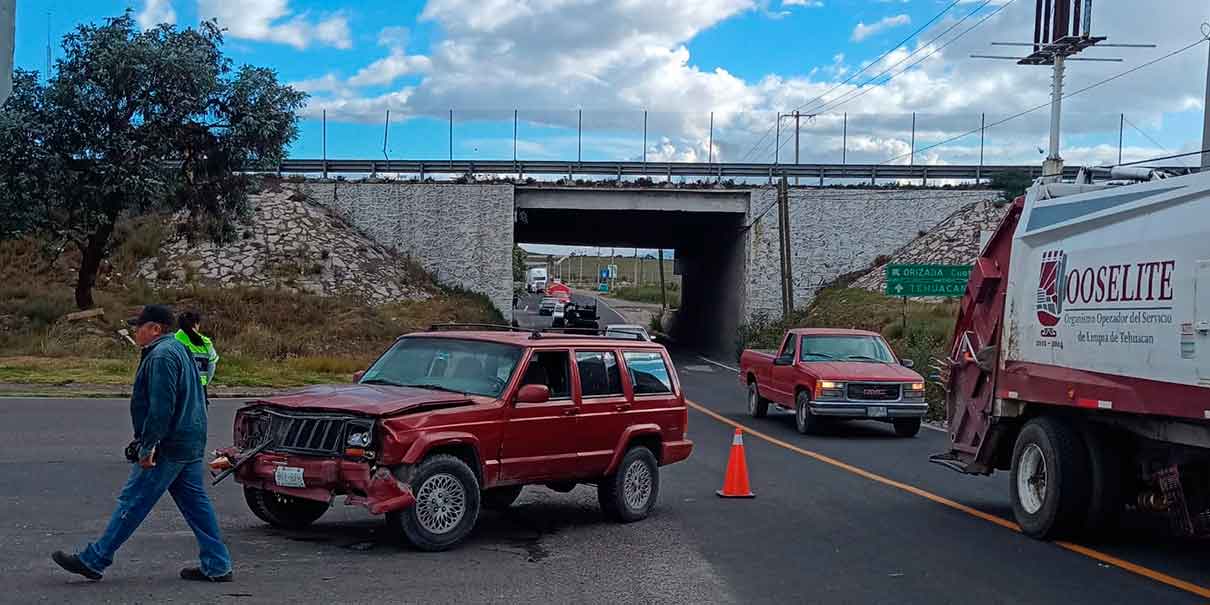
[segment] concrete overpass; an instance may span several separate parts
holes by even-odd
[[[484,293],[507,315],[511,315],[511,253],[514,243],[673,249],[681,264],[682,304],[674,335],[703,348],[725,350],[734,344],[739,324],[755,317],[778,318],[781,313],[780,235],[777,212],[769,212],[776,200],[775,188],[764,186],[729,189],[688,189],[617,187],[516,186],[506,183],[471,184],[364,181],[309,181],[298,185],[313,201],[330,208],[381,243],[417,260],[442,282]],[[794,296],[797,306],[808,304],[819,286],[841,274],[869,267],[879,254],[890,254],[965,205],[997,198],[998,192],[982,189],[790,188],[789,217]]]

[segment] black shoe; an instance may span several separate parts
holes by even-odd
[[[95,572],[82,563],[77,555],[70,555],[61,551],[55,551],[52,555],[52,560],[65,570],[83,576],[92,581],[98,581],[102,579],[102,574]]]
[[[185,580],[211,582],[233,582],[233,571],[220,576],[209,576],[205,574],[198,568],[185,568],[180,571],[180,577]]]

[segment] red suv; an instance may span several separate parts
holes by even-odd
[[[664,347],[639,340],[511,331],[460,331],[413,333],[400,338],[351,385],[325,385],[251,402],[236,412],[233,447],[219,450],[213,468],[233,470],[253,513],[272,526],[301,528],[321,517],[335,497],[386,516],[388,524],[421,550],[443,550],[460,542],[473,529],[481,508],[502,509],[509,507],[526,484],[543,484],[557,491],[570,491],[578,483],[596,484],[602,511],[623,523],[645,518],[657,502],[660,466],[687,459],[693,443],[686,439],[687,409],[674,367]]]

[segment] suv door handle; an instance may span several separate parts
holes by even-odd
[[[615,407],[615,411],[620,411],[618,412],[625,411],[631,409],[631,404],[627,403],[617,404]]]
[[[567,416],[573,416],[578,414],[579,409],[575,407],[571,407],[563,410],[562,415]]]

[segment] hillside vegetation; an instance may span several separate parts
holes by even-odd
[[[280,387],[348,380],[352,373],[367,366],[396,336],[447,321],[502,323],[502,316],[484,296],[426,283],[426,298],[369,306],[360,298],[322,296],[300,293],[287,287],[221,287],[196,281],[179,287],[156,289],[122,272],[156,250],[153,244],[158,227],[133,225],[99,280],[95,300],[104,315],[72,322],[64,317],[75,310],[70,252],[57,255],[46,243],[28,239],[0,242],[0,383],[43,385],[89,384],[96,385],[124,385],[130,383],[137,360],[137,349],[116,333],[142,304],[159,303],[199,311],[203,316],[202,332],[213,338],[221,357],[216,385]]]

